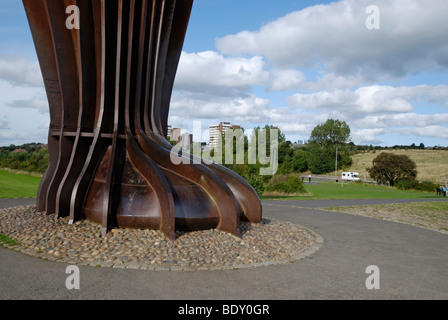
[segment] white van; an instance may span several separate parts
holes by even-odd
[[[342,172],[342,180],[347,181],[358,181],[360,180],[359,175],[359,173],[355,172]]]

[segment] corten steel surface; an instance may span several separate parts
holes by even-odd
[[[38,209],[59,217],[70,216],[70,223],[85,218],[102,224],[103,235],[112,227],[130,227],[161,230],[171,239],[175,239],[175,230],[195,230],[216,228],[239,236],[239,222],[241,218],[256,223],[261,221],[262,208],[258,195],[247,182],[231,170],[215,164],[207,165],[196,159],[200,164],[172,164],[170,152],[179,153],[165,140],[171,95],[192,6],[192,0],[23,0],[41,67],[49,103],[51,120],[48,139],[50,163],[39,187],[37,202]],[[74,4],[80,8],[80,29],[66,29],[66,7]]]

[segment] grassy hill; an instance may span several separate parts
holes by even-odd
[[[387,152],[402,155],[407,155],[416,163],[418,172],[417,179],[423,181],[431,181],[436,183],[445,184],[445,175],[448,174],[448,150],[430,150],[410,149],[408,150],[395,150],[373,151],[357,154],[353,156],[352,155],[353,163],[351,167],[345,171],[359,172],[362,179],[366,173],[366,177],[369,178],[366,168],[372,167],[372,160],[379,155],[380,152]]]

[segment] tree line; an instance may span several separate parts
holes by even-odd
[[[49,163],[49,157],[48,148],[43,145],[39,143],[29,143],[18,146],[14,145],[0,147],[0,167],[7,168],[29,172],[35,172],[43,174],[46,170]]]
[[[299,173],[325,174],[332,173],[338,170],[347,170],[352,164],[352,155],[369,150],[410,149],[425,149],[424,143],[417,145],[388,147],[357,146],[350,139],[351,130],[346,122],[335,119],[329,119],[324,123],[317,125],[312,131],[308,141],[304,144],[296,144],[286,140],[286,136],[278,127],[271,125],[259,126],[254,129],[251,139],[256,139],[262,130],[267,133],[266,153],[269,157],[270,149],[269,131],[276,129],[278,133],[278,169],[275,176],[260,176],[260,168],[270,166],[260,163],[258,158],[255,164],[248,161],[249,137],[245,134],[238,136],[233,136],[233,164],[226,161],[229,157],[225,153],[226,140],[223,134],[222,149],[222,162],[225,166],[239,174],[251,184],[260,195],[265,191],[292,193],[305,192]],[[417,175],[416,166],[407,156],[398,156],[382,151],[379,156],[373,160],[372,166],[368,171],[371,177],[379,183],[385,183],[402,188],[416,188],[422,186],[414,181]],[[44,173],[49,163],[49,156],[48,149],[41,144],[35,143],[30,143],[19,146],[11,145],[7,147],[0,147],[0,166],[17,170],[32,172]],[[236,162],[237,153],[236,146],[241,142],[244,146],[244,161],[241,165]],[[209,155],[214,156],[215,149]],[[431,184],[427,189],[433,188]]]
[[[349,143],[351,149],[358,151],[356,152],[370,151],[375,150],[373,151],[392,150],[422,150],[426,149],[439,150],[448,150],[448,147],[440,146],[438,146],[426,147],[424,143],[419,143],[421,144],[417,145],[413,143],[410,145],[404,145],[384,146],[362,145],[354,145],[354,143]]]

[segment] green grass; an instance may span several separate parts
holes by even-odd
[[[41,178],[32,176],[14,173],[4,170],[0,169],[0,199],[9,198],[15,198],[36,197],[39,185]]]
[[[4,245],[13,246],[20,245],[20,243],[16,241],[15,240],[10,238],[5,235],[0,233],[0,245]]]
[[[438,197],[433,193],[410,191],[404,191],[389,187],[385,187],[373,185],[367,185],[355,183],[341,185],[340,183],[330,182],[325,182],[314,185],[304,185],[308,193],[302,196],[261,196],[261,200],[310,200],[333,199],[430,199]]]
[[[271,196],[261,196],[261,200],[309,200],[332,199],[431,199],[436,197],[435,193],[429,193],[423,192],[398,190],[394,188],[371,185],[366,185],[354,183],[341,185],[334,182],[324,182],[314,185],[304,184],[308,194],[291,196],[281,196],[277,195]],[[0,199],[5,198],[15,198],[36,197],[41,178],[32,176],[14,173],[0,169]]]

